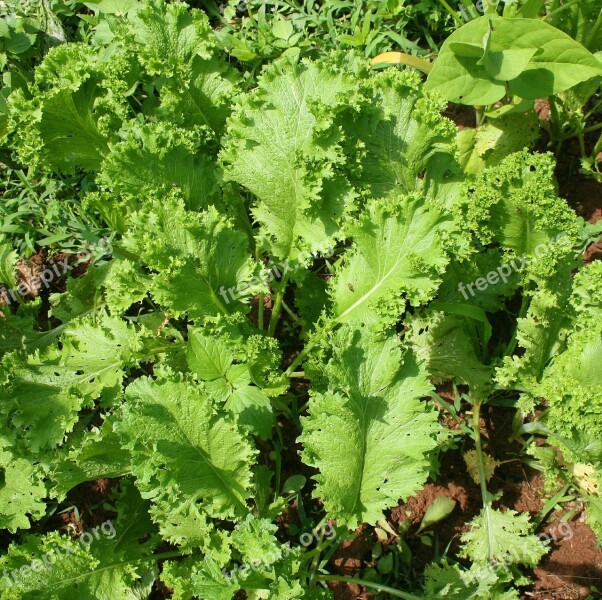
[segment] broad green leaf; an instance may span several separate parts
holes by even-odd
[[[124,476],[129,473],[130,459],[129,453],[122,448],[119,437],[112,431],[113,418],[104,422],[101,428],[95,428],[71,440],[71,448],[67,455],[53,464],[50,477],[53,483],[51,490],[52,496],[62,501],[70,490],[81,483],[88,481],[93,481],[103,478],[112,478]]]
[[[260,268],[253,260],[248,249],[248,236],[233,229],[232,224],[213,207],[202,213],[188,211],[176,192],[162,199],[150,202],[139,212],[131,216],[131,227],[124,241],[125,247],[133,253],[140,255],[141,263],[154,271],[149,287],[151,295],[163,306],[171,310],[174,315],[188,314],[195,321],[221,314],[227,314],[247,309],[244,303],[249,297],[266,288],[258,276]]]
[[[138,0],[100,0],[97,2],[84,2],[83,4],[97,14],[109,14],[126,15],[140,5]]]
[[[251,494],[251,465],[255,454],[246,436],[227,415],[218,414],[212,400],[196,386],[181,382],[155,382],[141,377],[127,388],[128,403],[124,409],[122,419],[115,427],[132,455],[132,469],[144,498],[150,499],[164,510],[182,510],[188,505],[199,504],[210,517],[223,518],[245,515],[248,511],[246,500]]]
[[[424,177],[428,175],[438,156],[451,153],[456,127],[440,114],[445,108],[445,103],[437,98],[425,95],[422,90],[422,83],[419,75],[413,72],[388,69],[372,75],[370,86],[373,102],[345,124],[346,134],[352,145],[360,143],[365,150],[360,162],[360,168],[352,172],[350,179],[356,186],[366,187],[373,197],[378,198],[401,193],[409,193],[421,188]],[[355,148],[350,148],[349,153],[355,152]]]
[[[161,104],[158,111],[161,118],[177,124],[186,129],[194,127],[201,127],[214,133],[217,138],[224,133],[226,120],[230,113],[234,97],[237,90],[238,74],[223,61],[213,58],[209,60],[196,56],[191,63],[191,73],[183,78],[170,78],[161,89]]]
[[[5,403],[0,409],[5,419],[22,432],[23,437],[27,442],[33,452],[60,444],[63,440],[65,433],[71,430],[78,419],[78,414],[85,402],[83,396],[74,390],[78,383],[87,377],[88,373],[83,374],[77,370],[65,367],[62,363],[60,352],[52,347],[43,353],[37,353],[24,360],[14,354],[6,356],[3,360],[1,374],[5,392],[10,401]]]
[[[453,52],[458,56],[462,57],[477,58],[481,58],[484,54],[484,49],[482,45],[473,43],[463,42],[454,42],[449,44],[449,49]]]
[[[109,143],[122,124],[128,110],[125,98],[117,91],[108,95],[106,91],[108,73],[101,59],[93,48],[84,44],[71,43],[52,48],[36,71],[35,83],[29,88],[34,98],[29,100],[20,89],[9,96],[10,120],[21,142],[16,146],[21,159],[26,164],[39,165],[61,172],[72,173],[79,169],[94,171],[98,169],[109,148]],[[114,55],[113,64],[115,78],[126,67],[127,59]]]
[[[423,200],[410,196],[396,198],[386,202],[371,202],[359,221],[348,228],[348,237],[353,240],[353,247],[346,255],[344,264],[337,273],[330,286],[334,317],[337,322],[357,321],[376,322],[387,315],[388,310],[397,319],[405,304],[405,297],[413,305],[418,305],[432,298],[440,281],[439,277],[448,261],[441,244],[440,236],[445,227],[445,218],[434,208],[427,209]]]
[[[491,337],[492,331],[492,327],[485,311],[479,308],[469,304],[457,304],[436,302],[432,302],[429,307],[435,311],[439,311],[450,314],[460,315],[479,322],[483,325],[483,344],[486,346]]]
[[[197,210],[214,204],[219,200],[218,171],[213,157],[202,152],[193,135],[170,123],[160,122],[141,126],[136,123],[130,126],[123,141],[113,146],[103,162],[99,180],[108,189],[125,199],[132,198],[136,200],[142,197],[158,198],[168,194],[174,188],[180,190],[188,209]]]
[[[127,367],[134,367],[143,355],[143,348],[141,336],[128,322],[121,319],[104,315],[99,318],[92,316],[82,318],[68,327],[61,338],[63,346],[63,364],[68,368],[73,369],[82,374],[76,388],[86,396],[94,397],[106,391],[108,400],[121,393],[121,385]]]
[[[483,394],[491,385],[492,369],[481,362],[481,347],[479,343],[480,336],[476,330],[476,325],[471,318],[466,318],[453,314],[429,310],[424,316],[418,313],[406,322],[409,328],[408,339],[419,360],[423,361],[428,372],[435,382],[452,380],[458,383],[468,384],[475,395]]]
[[[581,45],[563,32],[538,19],[516,18],[506,18],[493,15],[486,15],[468,23],[457,30],[445,41],[427,81],[426,90],[440,92],[449,101],[472,105],[490,105],[502,99],[507,93],[528,99],[533,99],[554,95],[567,90],[582,82],[602,75],[602,63]],[[475,46],[487,33],[491,22],[490,53],[480,58],[476,56],[476,51],[467,51],[468,45]]]
[[[600,289],[602,285],[602,263],[595,261],[576,274],[573,280],[573,290],[567,304],[557,304],[556,311],[547,313],[565,326],[563,331],[556,322],[552,326],[558,338],[566,340],[563,351],[546,364],[540,379],[540,384],[531,389],[535,395],[545,397],[549,405],[548,425],[557,433],[569,439],[578,431],[586,440],[599,440],[600,415],[602,411],[602,371],[599,365],[599,354],[602,350],[602,329],[600,325],[602,313],[602,304],[600,300]],[[539,294],[537,291],[525,322],[520,324],[521,342],[523,346],[527,322],[533,327],[539,323],[532,324],[538,316]],[[521,361],[529,357],[533,361],[532,350]]]
[[[509,48],[511,49],[495,52],[491,52],[488,56],[484,64],[489,75],[497,80],[513,80],[523,72],[527,65],[540,49],[534,48],[529,48],[517,49]]]
[[[46,506],[44,500],[47,495],[44,479],[45,473],[41,465],[33,463],[26,454],[20,452],[10,444],[3,433],[0,439],[0,471],[2,484],[0,488],[0,526],[14,533],[18,529],[28,529],[30,525],[30,519],[35,521],[43,517],[46,511]]]
[[[190,332],[187,351],[187,357],[189,368],[203,380],[209,381],[217,379],[224,376],[232,364],[234,357],[225,345],[222,344],[219,339],[203,335],[199,330]]]
[[[425,481],[429,470],[428,452],[436,446],[435,435],[437,431],[436,414],[419,399],[430,392],[431,386],[412,352],[401,350],[395,336],[384,337],[367,327],[355,329],[345,325],[332,338],[333,356],[324,368],[324,376],[327,383],[327,391],[313,394],[310,400],[309,416],[302,418],[303,430],[301,437],[304,461],[319,470],[315,493],[324,503],[328,516],[352,529],[362,522],[374,524],[382,517],[382,511],[415,493]]]
[[[353,196],[350,186],[337,168],[338,163],[344,163],[344,154],[340,145],[341,133],[335,122],[339,113],[349,112],[358,94],[357,78],[359,69],[330,59],[317,62],[296,62],[289,58],[283,58],[264,70],[256,91],[243,97],[230,122],[227,142],[221,157],[226,166],[226,177],[249,189],[258,200],[251,210],[259,225],[262,244],[272,257],[282,259],[295,258],[301,249],[312,249],[333,241],[339,232],[346,204]]]
[[[278,561],[282,556],[282,545],[275,536],[278,528],[267,519],[261,519],[249,514],[241,523],[237,524],[232,533],[232,544],[237,548],[241,555],[243,563],[250,564],[257,560],[265,560],[269,556],[272,563]]]
[[[554,256],[560,256],[567,253],[567,249],[577,235],[577,225],[573,213],[564,200],[557,196],[553,178],[554,162],[546,155],[533,155],[525,150],[508,156],[498,164],[487,169],[477,177],[476,181],[467,184],[467,192],[460,200],[462,218],[475,237],[485,245],[495,242],[516,257],[522,269],[532,263],[545,267],[543,258],[551,264]]]
[[[58,445],[78,420],[78,413],[82,407],[91,405],[100,397],[109,405],[121,395],[121,384],[127,369],[137,364],[140,339],[132,327],[124,321],[104,315],[96,321],[94,317],[90,316],[71,324],[61,337],[62,350],[52,347],[23,359],[15,353],[5,356],[0,374],[4,388],[10,400],[4,403],[0,410],[16,428],[22,428],[22,435],[33,451]]]
[[[232,600],[241,586],[238,582],[238,573],[237,569],[232,577],[225,577],[220,564],[211,556],[207,556],[201,562],[197,559],[187,559],[181,562],[170,562],[164,568],[162,578],[174,591],[173,600],[187,600],[194,596],[209,600]],[[244,580],[244,576],[239,578]]]
[[[454,598],[454,600],[489,600],[493,598],[497,600],[518,600],[518,595],[503,593],[507,586],[503,582],[508,579],[506,569],[501,565],[486,565],[475,564],[465,571],[460,564],[449,564],[445,558],[437,563],[433,562],[425,567],[424,600],[437,600],[441,598]]]
[[[524,112],[533,108],[532,102],[527,102],[518,114],[505,114],[476,128],[465,128],[458,132],[457,138],[458,146],[458,159],[465,172],[475,175],[479,175],[488,167],[494,167],[510,154],[520,151],[536,142],[539,135],[539,128],[536,115]]]
[[[145,69],[150,75],[168,78],[190,71],[193,60],[197,55],[206,59],[210,58],[216,44],[216,40],[210,27],[207,15],[201,10],[189,8],[187,4],[182,2],[168,3],[163,0],[149,0],[143,9],[135,12],[129,20],[129,34],[137,46],[138,59]]]
[[[245,386],[234,390],[225,405],[226,409],[236,416],[238,423],[242,426],[249,428],[250,431],[265,440],[269,439],[273,426],[275,421],[270,400],[259,388],[252,386]]]
[[[79,600],[84,597],[93,600],[108,600],[114,598],[134,599],[140,580],[144,577],[153,577],[149,571],[156,563],[149,556],[157,541],[146,510],[146,504],[132,488],[125,484],[125,490],[116,500],[118,515],[117,519],[105,521],[95,529],[84,531],[80,537],[75,539],[52,532],[42,536],[28,535],[20,546],[14,543],[9,546],[7,553],[0,557],[0,569],[7,577],[0,578],[0,597],[9,600]]]
[[[17,288],[17,281],[15,275],[16,267],[19,257],[17,253],[7,244],[2,244],[0,251],[0,284],[4,284],[9,288]]]

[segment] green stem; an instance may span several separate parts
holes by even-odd
[[[303,327],[304,325],[303,321],[297,316],[287,304],[283,301],[282,305],[285,311],[291,318],[294,322]]]
[[[439,0],[439,1],[453,18],[461,25],[465,22],[458,14],[448,3],[446,0]]]
[[[317,546],[316,551],[313,556],[310,568],[310,588],[314,588],[317,580],[316,579],[319,564],[320,560],[321,550],[322,550],[321,545],[323,541],[323,536],[322,527],[324,523],[328,518],[326,515],[320,522],[313,530],[312,532],[317,538]]]
[[[598,123],[598,124],[585,128],[582,133],[584,134],[589,133],[602,129],[602,123]]]
[[[585,159],[587,156],[585,145],[584,130],[582,129],[578,132],[577,136],[579,144],[581,156],[582,159]]]
[[[258,303],[259,301],[258,308],[258,328],[261,330],[265,329],[264,328],[264,303],[265,295],[262,293],[260,293]]]
[[[479,476],[479,480],[484,510],[484,514],[486,522],[486,530],[488,534],[488,546],[487,550],[490,562],[494,559],[493,552],[493,540],[491,539],[492,529],[490,522],[490,511],[492,507],[492,498],[487,489],[487,479],[483,453],[481,436],[480,431],[480,411],[482,403],[479,399],[473,405],[473,426],[477,464]]]
[[[299,365],[303,362],[309,353],[317,344],[320,339],[319,337],[316,337],[310,341],[303,349],[290,365],[284,373],[285,377],[291,377],[296,370]]]
[[[132,253],[126,250],[113,242],[112,247],[113,255],[120,257],[125,258],[133,262],[139,262],[140,258],[139,256]]]
[[[465,425],[462,421],[458,416],[453,406],[448,403],[440,396],[434,392],[431,392],[429,395],[446,410],[452,417],[458,425]]]
[[[602,97],[592,108],[583,118],[584,121],[587,121],[591,116],[595,114],[598,109],[602,104]],[[588,129],[584,130],[587,131],[587,130]]]
[[[543,20],[547,20],[551,17],[556,15],[566,10],[576,3],[581,2],[581,0],[570,0],[570,1],[549,13],[544,17],[543,16]]]
[[[422,600],[422,598],[418,596],[392,588],[388,586],[365,580],[333,575],[319,575],[316,580],[323,581],[334,581],[355,584],[374,589],[378,591],[387,593],[392,596],[409,600]]]
[[[283,276],[282,280],[280,282],[276,294],[276,298],[272,310],[270,321],[268,328],[268,335],[273,336],[277,325],[282,308],[287,281],[287,277]]]
[[[275,429],[276,429],[277,437],[278,438],[274,444],[274,461],[276,465],[275,476],[275,487],[274,502],[279,498],[280,494],[282,463],[282,456],[281,452],[284,447],[284,443],[281,431],[277,423]]]
[[[209,288],[211,299],[221,312],[226,315],[230,314],[228,309],[227,308],[215,293],[213,289]]]

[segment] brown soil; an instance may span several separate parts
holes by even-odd
[[[371,560],[371,551],[376,539],[369,528],[363,525],[357,530],[354,538],[342,542],[333,556],[331,562],[331,567],[335,568],[339,574],[351,577],[359,575]],[[369,600],[373,597],[365,589],[358,585],[339,582],[331,582],[329,586],[336,600]]]
[[[582,520],[569,522],[572,534],[562,537],[556,530],[552,532],[559,539],[553,546],[553,550],[542,561],[540,565],[535,571],[536,579],[535,592],[531,597],[539,600],[552,599],[560,599],[567,600],[585,598],[593,591],[589,587],[593,585],[600,589],[602,584],[602,548],[596,548],[596,539],[591,529]],[[549,535],[554,526],[550,525],[542,530]],[[562,514],[554,517],[556,528]]]

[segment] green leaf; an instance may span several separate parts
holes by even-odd
[[[81,483],[106,478],[113,478],[123,476],[129,473],[130,459],[129,453],[122,448],[120,439],[112,430],[114,418],[103,422],[102,428],[92,428],[81,436],[76,436],[70,440],[71,447],[67,456],[63,457],[52,466],[51,479],[53,483],[51,490],[52,496],[62,501],[70,490]]]
[[[383,318],[389,310],[396,321],[405,303],[404,295],[412,305],[418,305],[432,298],[438,286],[440,274],[446,266],[447,258],[440,243],[440,233],[444,228],[446,219],[435,208],[427,208],[423,200],[411,196],[398,198],[388,202],[372,202],[359,220],[348,228],[348,235],[354,242],[353,249],[346,254],[344,264],[338,271],[330,286],[334,317],[337,322],[358,321],[375,323]]]
[[[18,451],[8,441],[7,437],[4,432],[0,438],[0,480],[2,484],[0,488],[0,526],[14,533],[18,529],[29,529],[31,520],[37,520],[43,517],[46,511],[46,506],[44,500],[47,494],[44,479],[45,473],[43,468],[38,464],[33,464],[28,455]]]
[[[251,564],[258,560],[263,562],[269,556],[272,563],[278,561],[282,556],[282,545],[275,536],[278,528],[267,519],[261,519],[249,514],[241,523],[237,524],[232,533],[232,544],[237,548],[241,555],[243,563]]]
[[[344,124],[346,135],[353,146],[349,148],[349,155],[356,151],[355,145],[359,144],[365,149],[358,169],[354,169],[349,178],[357,186],[366,187],[374,198],[378,198],[416,191],[422,187],[424,178],[432,169],[440,156],[453,153],[453,139],[456,133],[456,127],[440,114],[446,107],[440,99],[423,94],[421,77],[416,72],[388,69],[373,75],[369,83],[373,103]]]
[[[292,36],[294,32],[294,28],[292,24],[289,20],[283,19],[275,19],[272,24],[272,33],[276,38],[287,41]]]
[[[428,310],[425,315],[417,312],[407,323],[409,328],[408,339],[419,359],[424,362],[428,372],[436,383],[450,380],[470,385],[472,393],[481,394],[490,387],[493,373],[491,368],[483,364],[480,359],[481,351],[479,344],[480,336],[476,334],[472,320],[453,314],[446,314],[442,312]]]
[[[488,105],[497,102],[508,93],[527,99],[534,99],[558,94],[584,81],[602,75],[602,64],[580,44],[564,33],[539,19],[515,18],[506,18],[493,15],[486,15],[468,23],[457,30],[445,41],[427,81],[426,90],[439,92],[449,101],[472,105]],[[491,24],[492,29],[490,39],[490,53],[479,59],[474,48],[484,37]]]
[[[149,74],[169,78],[189,71],[195,57],[210,58],[217,43],[205,13],[197,9],[191,9],[184,2],[168,3],[163,0],[149,0],[141,10],[135,12],[129,19],[129,35],[137,46],[137,58]]]
[[[436,302],[432,302],[429,306],[432,310],[444,312],[448,314],[454,314],[463,316],[477,321],[483,324],[483,343],[485,347],[491,338],[492,331],[492,327],[485,311],[477,307],[467,304],[457,304]]]
[[[181,382],[156,383],[142,377],[129,386],[126,391],[128,402],[117,430],[132,455],[132,469],[144,498],[148,498],[168,512],[181,510],[187,505],[199,504],[208,515],[218,518],[242,516],[249,512],[245,500],[250,497],[252,487],[250,467],[255,453],[242,431],[225,414],[218,414],[212,400],[197,387]]]
[[[202,127],[204,131],[210,130],[217,139],[224,133],[227,118],[230,114],[237,87],[239,77],[238,73],[221,60],[215,59],[206,60],[198,56],[192,60],[190,75],[183,78],[171,78],[166,81],[161,90],[161,104],[157,112],[161,118],[176,124],[185,129],[190,129],[194,127]]]
[[[7,244],[2,244],[0,250],[0,283],[4,284],[9,288],[17,288],[17,282],[15,274],[16,270],[16,266],[19,259],[18,254]]]
[[[234,390],[225,405],[226,409],[236,416],[239,424],[244,427],[248,427],[250,431],[265,440],[269,439],[275,421],[270,400],[259,388],[252,386],[245,386]]]
[[[344,154],[340,146],[340,128],[335,125],[338,113],[348,111],[358,93],[357,78],[359,66],[341,64],[332,58],[316,62],[297,62],[289,57],[284,57],[265,69],[258,81],[258,89],[242,98],[230,122],[227,142],[221,157],[226,166],[226,177],[249,189],[258,200],[251,210],[260,227],[260,237],[263,247],[272,257],[283,260],[296,257],[301,249],[314,249],[329,243],[334,247],[334,240],[339,231],[346,204],[353,196],[349,185],[336,167],[337,163],[344,163]]]
[[[168,122],[163,122],[141,125],[135,122],[128,127],[123,141],[113,146],[103,162],[99,180],[109,190],[125,199],[138,199],[142,197],[158,198],[168,194],[173,189],[179,190],[185,200],[187,208],[194,210],[208,207],[219,200],[218,171],[215,165],[215,159],[200,150],[200,143],[196,136]]]
[[[299,475],[293,475],[286,480],[283,485],[282,490],[283,494],[290,493],[295,493],[301,491],[305,485],[307,481],[306,477]]]
[[[126,15],[135,9],[140,6],[138,0],[101,0],[97,2],[83,2],[84,5],[97,14],[109,14]]]
[[[536,48],[509,48],[511,49],[495,52],[491,52],[488,56],[484,64],[488,74],[495,79],[506,81],[512,80],[519,76],[525,69],[530,61],[537,53],[540,50]]]
[[[430,504],[422,520],[417,533],[446,518],[454,509],[456,505],[456,501],[447,496],[439,496]]]
[[[449,48],[452,52],[458,56],[462,57],[477,58],[481,58],[484,54],[484,50],[483,46],[478,44],[465,42],[453,42],[449,44]]]
[[[149,291],[160,304],[170,310],[173,315],[188,314],[193,321],[248,309],[245,305],[246,300],[265,288],[260,278],[258,265],[254,262],[248,249],[248,236],[233,229],[232,224],[213,207],[202,213],[187,211],[177,192],[150,203],[131,217],[131,227],[124,241],[125,248],[134,253],[140,255],[142,263],[154,271]]]
[[[468,557],[473,561],[479,563],[486,563],[491,561],[504,562],[508,564],[523,564],[532,567],[536,566],[547,550],[539,538],[530,532],[529,514],[519,514],[512,510],[502,512],[487,506],[470,523],[471,529],[462,535],[461,539],[464,545],[459,556]]]
[[[236,578],[231,579],[224,577],[221,566],[212,556],[208,556],[201,562],[196,559],[189,559],[178,563],[174,562],[168,563],[164,569],[163,576],[164,580],[174,591],[173,600],[187,600],[194,596],[208,600],[232,600],[235,594],[241,587]]]
[[[108,599],[107,590],[113,598],[135,598],[135,592],[141,578],[148,577],[154,578],[149,571],[156,561],[148,558],[157,541],[146,510],[146,505],[131,487],[125,484],[125,489],[116,500],[118,515],[117,520],[107,520],[95,529],[83,532],[79,539],[73,539],[54,532],[41,536],[27,536],[21,545],[11,544],[7,553],[0,557],[0,568],[7,576],[0,579],[0,595],[8,600],[58,600],[76,600],[83,597],[98,600]],[[152,534],[147,541],[141,542],[148,534]]]
[[[190,331],[187,351],[187,358],[190,369],[202,379],[208,381],[214,380],[224,376],[233,362],[234,358],[226,346],[223,345],[217,338],[204,335],[199,331]]]
[[[303,458],[306,463],[319,469],[315,496],[322,499],[329,517],[353,530],[361,522],[375,524],[382,516],[382,511],[415,493],[425,481],[428,473],[428,452],[436,446],[435,435],[437,431],[436,414],[419,400],[432,389],[425,374],[410,351],[403,352],[394,336],[383,337],[367,327],[358,329],[345,325],[332,338],[333,356],[323,370],[328,386],[325,392],[313,393],[309,405],[309,416],[302,419],[303,431],[300,440],[304,445]]]
[[[37,165],[67,173],[72,173],[79,169],[94,171],[98,169],[109,148],[109,142],[121,126],[127,112],[127,101],[117,92],[108,95],[105,88],[108,84],[104,65],[94,49],[84,44],[71,43],[52,48],[36,71],[36,78],[30,89],[34,99],[28,100],[22,90],[18,90],[9,97],[10,121],[20,139],[17,149],[23,163]],[[124,66],[119,56],[114,56],[113,63],[116,78]]]

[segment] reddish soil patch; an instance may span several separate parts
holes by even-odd
[[[375,539],[368,527],[362,526],[356,531],[356,535],[353,539],[347,540],[342,542],[333,556],[331,560],[331,565],[342,575],[352,577],[359,574],[371,560],[371,552]],[[335,600],[369,600],[373,597],[369,592],[360,586],[355,584],[347,584],[340,582],[330,582],[329,586],[333,593]]]
[[[448,451],[441,458],[441,470],[436,482],[430,482],[406,502],[391,510],[391,521],[398,526],[403,523],[409,522],[411,526],[404,539],[412,551],[412,569],[417,580],[425,566],[434,560],[437,547],[441,553],[449,544],[449,552],[454,556],[459,547],[459,536],[468,529],[467,523],[477,515],[481,507],[481,498],[479,488],[468,474],[461,453],[457,451]],[[449,516],[432,528],[433,538],[433,546],[425,545],[416,533],[428,508],[438,496],[448,496],[456,501],[456,506]]]
[[[602,585],[602,548],[596,548],[596,541],[595,536],[587,524],[580,521],[568,523],[572,533],[564,537],[555,531],[558,541],[552,545],[553,549],[542,561],[540,565],[535,571],[537,579],[535,586],[535,593],[530,597],[538,600],[553,599],[567,600],[585,598],[593,591],[589,587],[593,585],[599,589]],[[553,525],[544,528],[544,532],[549,534]],[[554,519],[557,528],[561,514]]]

